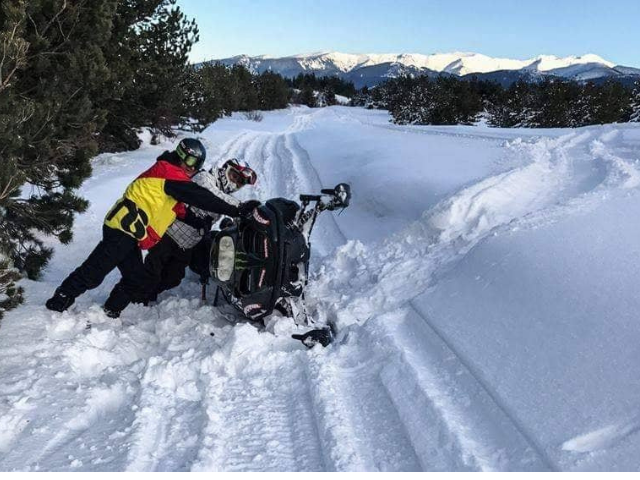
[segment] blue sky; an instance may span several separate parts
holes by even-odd
[[[476,52],[491,56],[523,59],[543,54],[552,54],[560,56],[595,53],[617,64],[640,67],[640,0],[531,0],[526,2],[501,0],[366,0],[177,0],[184,12],[197,19],[202,38],[192,51],[192,61],[227,57],[243,53],[251,55],[266,54],[280,56],[329,50],[350,53],[425,53],[463,51]]]

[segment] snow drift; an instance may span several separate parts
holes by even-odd
[[[298,108],[266,114],[259,124],[237,116],[217,122],[202,135],[213,163],[231,157],[245,158],[261,175],[255,189],[241,192],[243,198],[291,197],[344,181],[353,185],[353,204],[342,214],[320,218],[313,239],[312,278],[306,300],[314,316],[338,323],[337,343],[308,351],[289,336],[298,328],[286,320],[270,322],[265,332],[246,324],[233,325],[217,310],[200,302],[197,281],[190,277],[153,307],[131,306],[114,322],[99,309],[118,274],[81,298],[68,313],[52,314],[41,306],[54,288],[89,252],[99,238],[103,215],[128,182],[172,143],[124,154],[104,154],[94,160],[94,176],[83,186],[82,194],[91,200],[90,210],[78,219],[72,245],[56,247],[56,254],[42,282],[25,282],[28,303],[7,315],[0,329],[0,470],[179,471],[536,470],[639,470],[640,425],[637,413],[640,334],[637,328],[640,232],[633,214],[640,206],[640,127],[617,125],[570,130],[503,130],[480,127],[402,127],[391,125],[385,112],[335,107],[316,110]]]

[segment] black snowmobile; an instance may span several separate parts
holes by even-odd
[[[342,183],[331,189],[322,189],[320,195],[300,195],[301,205],[296,202],[282,198],[271,199],[258,207],[247,217],[233,220],[227,218],[221,225],[221,231],[215,233],[211,245],[209,266],[211,277],[217,285],[215,306],[221,301],[220,296],[252,322],[261,322],[275,311],[292,318],[299,325],[314,326],[304,306],[304,292],[308,279],[310,252],[310,236],[319,212],[343,209],[349,205],[351,197],[350,185]],[[311,330],[303,335],[292,336],[310,347],[320,342],[324,347],[332,341],[334,333],[332,326],[323,326]]]

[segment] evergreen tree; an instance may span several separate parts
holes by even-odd
[[[599,93],[598,87],[593,82],[589,82],[583,85],[573,84],[580,89],[577,93],[577,98],[575,98],[569,106],[571,120],[569,126],[574,127],[578,127],[587,125],[591,125],[595,123],[595,109],[596,103]]]
[[[372,95],[369,88],[366,86],[360,90],[353,96],[351,98],[351,105],[354,106],[372,108],[372,102],[373,104]]]
[[[307,74],[300,73],[294,79],[288,80],[290,87],[298,90],[302,90],[310,88],[315,91],[322,92],[332,92],[333,95],[339,95],[351,98],[357,94],[357,91],[353,83],[344,80],[336,76],[329,76],[317,77],[315,73]]]
[[[608,80],[599,87],[599,95],[596,104],[596,109],[594,117],[594,123],[598,124],[602,124],[624,122],[629,122],[631,115],[631,92],[627,89],[619,82],[615,80]]]
[[[418,110],[424,110],[426,104],[427,104],[429,80],[427,77],[419,77],[418,81],[422,83],[419,95],[424,98],[417,99],[416,83],[413,78],[407,75],[401,75],[400,77],[387,81],[382,85],[375,89],[373,97],[376,105],[380,108],[385,108],[389,110],[395,123],[404,124],[419,123],[420,121]]]
[[[18,96],[14,86],[18,74],[27,64],[27,53],[29,45],[24,38],[25,7],[23,2],[5,3],[0,7],[0,56],[3,60],[0,64],[0,225],[6,226],[6,208],[11,196],[20,185],[22,180],[17,153],[20,143],[19,139],[11,136],[17,133],[17,127],[29,119],[31,104]],[[9,238],[0,232],[0,320],[5,312],[23,302],[22,289],[17,287],[15,282],[21,277],[8,256],[10,249]]]
[[[250,112],[257,110],[269,110],[286,108],[289,102],[290,90],[287,82],[281,75],[268,71],[260,75],[253,75],[245,66],[237,65],[230,67],[217,63],[207,63],[192,72],[192,88],[197,92],[192,98],[191,116],[197,119],[203,125],[210,123],[220,117],[230,115],[236,111]]]
[[[574,95],[575,89],[571,88],[573,83],[553,79],[555,80],[546,80],[537,86],[533,91],[538,91],[541,95],[532,97],[541,101],[532,108],[534,113],[527,122],[527,126],[542,128],[559,128],[571,125],[570,110],[571,103],[574,99]]]
[[[258,105],[261,110],[267,110],[282,109],[287,107],[289,101],[290,93],[288,85],[282,76],[269,71],[267,71],[256,77],[255,82],[258,100]]]
[[[177,0],[129,0],[117,2],[117,13],[113,16],[112,39],[104,48],[104,53],[110,73],[109,80],[98,102],[108,112],[106,125],[100,136],[101,150],[114,151],[136,149],[139,145],[137,130],[144,126],[152,127],[155,132],[171,136],[171,126],[184,123],[189,115],[188,109],[193,107],[193,101],[197,100],[197,92],[188,90],[195,87],[188,62],[188,55],[193,44],[199,40],[198,28],[194,20],[189,20],[175,4]]]
[[[640,122],[640,79],[635,83],[631,99],[632,99],[630,108],[631,112],[630,119],[631,122]]]
[[[391,98],[393,89],[397,87],[397,82],[395,81],[389,80],[375,87],[370,90],[371,106],[372,108],[381,109],[385,109],[389,110],[389,99]]]
[[[320,93],[318,100],[318,106],[332,106],[337,104],[336,94],[335,93],[331,86],[326,86]]]
[[[314,89],[313,89],[312,85],[305,85],[294,99],[294,102],[303,105],[313,108],[317,107],[317,100]]]
[[[424,76],[415,78],[405,75],[392,79],[372,90],[369,99],[371,105],[389,110],[395,124],[429,124],[438,125],[471,124],[477,120],[479,114],[486,110],[489,125],[500,127],[560,128],[629,121],[638,118],[638,87],[633,94],[618,81],[610,80],[600,85],[557,79],[547,79],[538,83],[519,80],[506,89],[496,83],[465,80],[443,76],[432,79]]]
[[[230,69],[222,64],[216,63],[208,63],[203,65],[198,69],[193,69],[190,76],[190,80],[191,84],[188,89],[192,97],[192,102],[191,115],[205,125],[214,121],[223,116],[230,115],[237,106],[237,101],[234,97],[234,89]]]
[[[15,282],[21,277],[18,271],[13,266],[11,261],[0,253],[0,318],[1,320],[5,312],[17,306],[23,302],[23,289],[17,286]]]
[[[0,217],[0,271],[3,282],[16,277],[11,265],[31,278],[36,278],[52,254],[39,237],[39,233],[55,236],[63,243],[71,241],[74,214],[86,209],[87,203],[73,193],[91,172],[89,160],[97,151],[95,136],[104,121],[104,113],[93,102],[108,76],[102,49],[110,39],[111,22],[116,6],[116,0],[97,0],[93,2],[62,0],[3,1],[0,19],[0,55],[8,61],[0,62]],[[19,290],[6,284],[0,287],[2,304],[16,305],[14,300],[4,298],[10,292],[15,296]]]
[[[397,79],[387,82],[383,88],[385,100],[395,123],[404,124],[420,124],[443,125],[472,124],[483,110],[484,106],[477,83],[459,80],[452,77],[439,77],[433,80],[426,76],[421,76],[414,78],[410,76],[402,76]]]
[[[249,111],[258,110],[259,106],[258,94],[252,73],[245,67],[241,65],[235,65],[231,68],[232,90],[232,97],[234,101],[233,111],[241,111],[245,112]]]
[[[502,89],[495,92],[485,100],[485,107],[488,114],[488,124],[491,126],[505,128],[513,125],[513,112],[510,108],[508,90]]]

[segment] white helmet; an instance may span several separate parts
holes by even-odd
[[[230,194],[238,190],[247,184],[254,185],[257,180],[257,175],[254,170],[249,167],[248,164],[241,165],[237,159],[233,158],[228,160],[220,167],[218,169],[217,173],[219,186],[223,192]],[[212,168],[211,173],[214,173]]]

